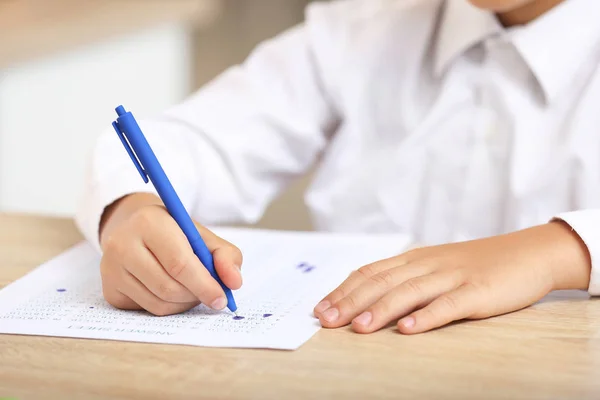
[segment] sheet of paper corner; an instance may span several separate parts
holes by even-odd
[[[392,234],[335,234],[311,232],[274,231],[242,228],[214,228],[216,233],[240,247],[244,255],[243,275],[244,287],[234,293],[243,320],[234,320],[228,311],[214,312],[201,306],[182,314],[164,317],[156,317],[144,312],[118,310],[108,304],[102,296],[99,266],[100,257],[89,244],[83,242],[34,269],[28,274],[0,290],[0,334],[13,334],[64,337],[231,348],[264,348],[294,350],[311,338],[321,327],[311,313],[317,301],[342,282],[350,272],[365,264],[396,255],[412,247],[408,236]]]

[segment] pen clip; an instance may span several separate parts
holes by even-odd
[[[117,121],[114,121],[111,123],[130,157],[145,183],[149,182],[148,176],[146,172],[143,168],[137,157],[126,138],[124,134],[121,130]]]

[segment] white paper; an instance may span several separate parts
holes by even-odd
[[[296,349],[321,328],[311,311],[319,300],[343,281],[351,271],[365,264],[398,254],[408,247],[407,237],[396,235],[339,235],[319,233],[267,231],[249,229],[221,228],[214,231],[240,248],[244,256],[242,288],[234,292],[241,320],[235,320],[229,310],[214,312],[202,305],[182,314],[160,317],[141,311],[123,311],[110,306],[102,296],[99,268],[100,257],[87,243],[83,242],[54,259],[49,261],[0,291],[0,333],[84,338],[221,347]]]

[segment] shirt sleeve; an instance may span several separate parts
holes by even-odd
[[[305,173],[315,161],[327,143],[338,122],[337,114],[329,97],[325,69],[335,69],[336,46],[332,46],[328,23],[321,18],[319,12],[312,12],[303,25],[297,26],[258,46],[242,65],[233,66],[181,103],[152,118],[137,120],[141,128],[186,208],[195,219],[204,224],[250,223],[259,219],[270,201],[293,179]],[[76,214],[76,223],[86,239],[100,252],[98,226],[105,207],[125,195],[137,192],[155,192],[152,183],[144,184],[111,126],[99,138],[92,152],[80,208]]]
[[[588,210],[573,211],[560,214],[554,218],[565,222],[576,232],[587,247],[589,252],[592,266],[591,271],[590,281],[588,289],[589,294],[593,296],[600,296],[600,210],[592,209]]]

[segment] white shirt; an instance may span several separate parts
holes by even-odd
[[[318,163],[318,170],[305,198],[316,228],[323,231],[395,232],[409,234],[419,244],[435,244],[495,235],[562,218],[573,227],[589,247],[593,266],[589,293],[600,295],[600,23],[600,0],[567,0],[526,26],[504,30],[491,13],[473,7],[466,0],[349,0],[309,5],[304,23],[259,46],[243,65],[232,67],[181,104],[152,119],[138,121],[188,210],[197,221],[211,225],[257,221],[271,200],[291,182]],[[113,130],[108,128],[95,147],[84,201],[76,219],[86,238],[98,248],[98,223],[104,207],[124,195],[135,191],[153,192],[153,186],[144,184]]]

